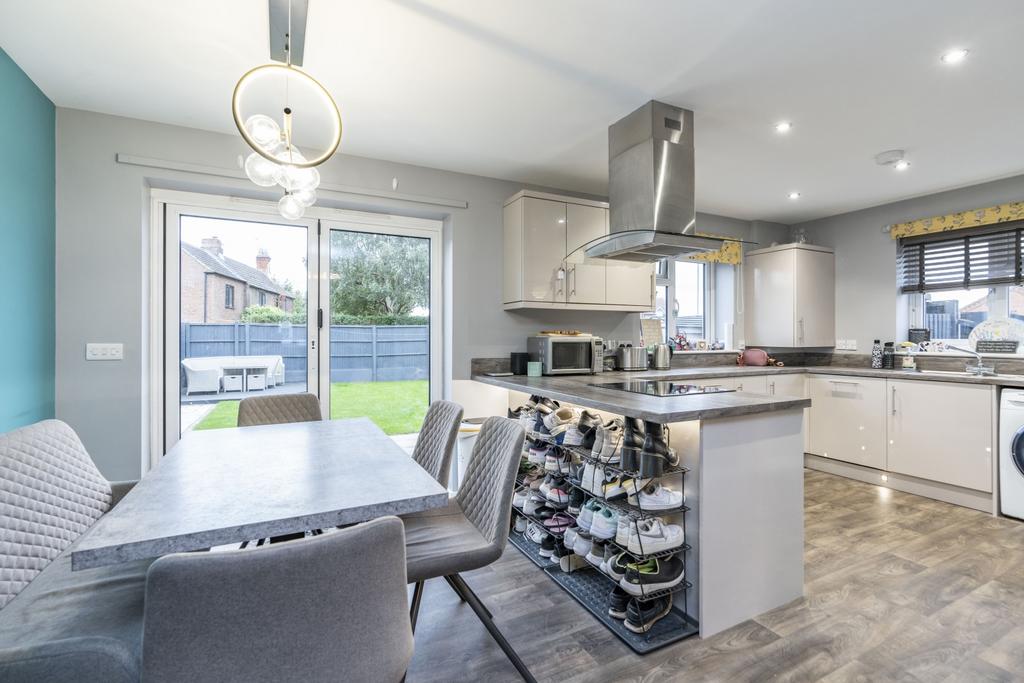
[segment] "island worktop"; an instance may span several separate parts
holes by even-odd
[[[587,407],[656,422],[668,423],[741,416],[783,410],[802,409],[812,405],[809,398],[785,396],[770,396],[738,391],[665,397],[645,395],[608,388],[601,385],[640,380],[681,378],[686,374],[677,370],[663,371],[627,372],[611,372],[586,375],[529,377],[525,376],[494,377],[486,375],[473,376],[475,381],[515,391],[538,395]]]

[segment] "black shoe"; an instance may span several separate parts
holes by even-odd
[[[584,436],[580,446],[588,451],[592,451],[597,432],[597,427],[601,425],[601,417],[587,410],[583,410],[580,415],[577,425],[577,430]]]
[[[642,597],[647,594],[677,586],[683,581],[684,573],[684,564],[677,554],[666,558],[659,558],[651,559],[627,567],[625,576],[620,582],[620,586],[628,593],[637,597]]]
[[[609,595],[609,603],[608,614],[613,618],[621,620],[625,619],[627,615],[627,609],[629,604],[634,598],[617,586],[616,586]]]
[[[626,417],[624,423],[624,429],[622,442],[620,467],[624,470],[630,472],[636,472],[640,465],[640,452],[643,447],[645,439],[644,425],[640,418]]]
[[[675,452],[668,447],[668,430],[664,425],[654,422],[645,422],[645,437],[640,456],[640,464],[639,473],[641,478],[653,478],[661,476],[664,472],[666,465],[673,466],[679,463]]]
[[[560,539],[555,539],[552,552],[550,558],[552,563],[556,563],[560,562],[561,558],[566,556],[572,554],[570,550],[567,550],[562,540]]]
[[[608,575],[619,581],[626,575],[629,564],[636,564],[636,560],[629,554],[625,552],[621,552],[609,562]],[[615,589],[621,591],[621,587]]]
[[[568,509],[568,513],[574,515],[578,515],[585,500],[585,496],[580,489],[573,487],[569,495]]]
[[[624,626],[629,630],[635,633],[646,633],[653,627],[656,622],[668,615],[672,607],[672,594],[648,601],[642,601],[638,599],[631,600],[627,606]]]
[[[539,554],[543,557],[551,557],[555,548],[555,539],[550,535],[545,535],[540,545]]]

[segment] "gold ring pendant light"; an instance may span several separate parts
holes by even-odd
[[[285,41],[285,63],[270,63],[253,68],[244,74],[235,86],[232,97],[232,116],[240,135],[253,150],[244,163],[246,174],[254,183],[263,187],[282,186],[285,192],[278,205],[282,217],[293,220],[301,218],[306,208],[316,202],[316,190],[320,182],[320,174],[315,168],[331,157],[339,147],[342,133],[342,124],[340,112],[334,100],[324,86],[311,76],[291,64],[290,40],[291,28],[291,7],[289,2],[288,23],[288,34]],[[332,117],[332,134],[327,148],[315,158],[307,159],[292,142],[292,113],[286,87],[281,123],[264,114],[254,114],[243,121],[241,102],[247,88],[260,79],[272,74],[282,74],[286,80],[294,77],[311,85]]]

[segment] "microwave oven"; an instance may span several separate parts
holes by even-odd
[[[527,349],[530,361],[541,362],[543,375],[575,374],[591,374],[603,371],[604,365],[604,351],[602,339],[590,336],[565,336],[552,335],[528,337]]]

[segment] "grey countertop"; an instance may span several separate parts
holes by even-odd
[[[710,419],[811,406],[810,399],[739,392],[671,397],[649,396],[594,386],[631,380],[656,379],[669,379],[694,382],[709,379],[765,375],[805,373],[977,384],[995,386],[1024,387],[1024,375],[1005,375],[990,377],[976,377],[954,374],[934,374],[904,370],[883,370],[861,367],[823,366],[764,367],[719,366],[721,367],[677,368],[662,371],[608,372],[591,375],[531,377],[521,376],[499,377],[477,375],[472,378],[480,382],[525,393],[536,394],[593,408],[659,422],[677,422],[700,419]]]
[[[547,397],[597,409],[663,423],[730,417],[774,411],[804,408],[810,406],[810,400],[797,397],[771,396],[742,392],[727,392],[711,394],[670,397],[650,396],[601,387],[600,385],[630,380],[667,378],[681,376],[679,371],[611,372],[592,375],[545,377],[512,376],[506,377],[474,376],[476,381],[504,388]]]

